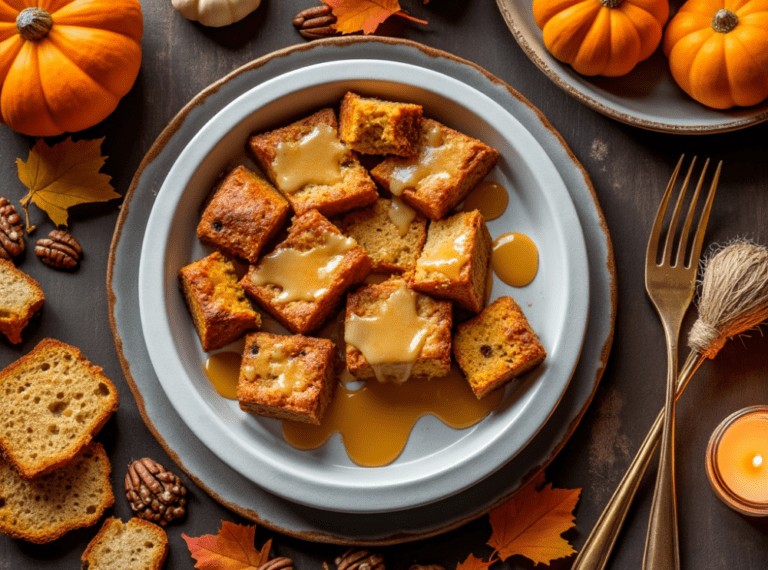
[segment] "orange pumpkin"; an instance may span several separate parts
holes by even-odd
[[[101,121],[114,111],[119,101],[131,88],[137,77],[141,60],[142,14],[139,0],[0,0],[0,121],[16,131],[33,136],[49,136],[82,130]]]
[[[651,56],[661,42],[663,27],[669,15],[669,6],[666,0],[533,0],[533,12],[536,23],[542,30],[544,45],[555,58],[570,65],[580,74],[591,76],[599,75],[612,77],[627,74],[640,62]]]
[[[677,84],[694,99],[708,106],[719,109],[755,105],[768,98],[768,2],[764,0],[688,0],[671,20],[665,33],[663,48],[669,59],[670,70]]]

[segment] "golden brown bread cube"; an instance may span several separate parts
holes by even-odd
[[[476,210],[469,212],[461,212],[443,220],[431,222],[428,229],[427,239],[414,271],[409,278],[410,287],[438,298],[451,300],[461,307],[473,313],[481,311],[485,303],[485,297],[492,245],[492,240],[482,215]]]
[[[240,409],[253,414],[314,424],[319,424],[325,410],[332,397],[336,386],[337,354],[335,344],[327,339],[312,338],[299,335],[287,336],[259,332],[247,334],[238,382],[237,395]]]
[[[378,183],[432,220],[441,219],[465,198],[472,188],[480,182],[497,163],[499,155],[498,151],[480,141],[449,128],[431,119],[424,118],[421,123],[418,154],[410,158],[390,156],[371,170],[371,175]]]
[[[261,327],[261,316],[253,310],[239,282],[233,263],[217,251],[180,269],[179,274],[179,282],[204,351],[211,351],[222,347],[239,338],[247,331]]]
[[[521,309],[511,297],[500,297],[486,307],[482,312],[471,319],[459,325],[453,340],[453,353],[459,366],[464,373],[474,393],[479,399],[489,392],[502,386],[511,380],[531,370],[543,362],[546,357],[546,351],[533,331]]]
[[[342,100],[339,118],[339,132],[341,140],[357,152],[367,154],[389,154],[407,157],[414,156],[418,151],[419,129],[422,117],[422,105],[406,103],[386,101],[373,97],[363,97],[348,91]]]
[[[226,174],[216,185],[210,199],[205,207],[197,228],[197,235],[203,242],[211,245],[232,256],[241,258],[253,263],[257,261],[262,249],[283,226],[291,209],[288,203],[269,182],[241,165]]]
[[[17,344],[22,341],[21,333],[35,313],[43,306],[45,296],[37,281],[17,268],[11,261],[0,259],[0,332],[4,334],[10,342]]]
[[[277,245],[274,251],[262,258],[258,265],[251,265],[241,283],[247,294],[293,333],[304,334],[319,329],[340,305],[347,290],[365,279],[370,271],[370,260],[364,249],[351,238],[347,238],[329,221],[315,209],[294,218],[286,239]]]
[[[324,215],[330,217],[374,202],[378,196],[375,184],[366,170],[360,163],[355,153],[340,141],[338,134],[338,125],[335,113],[332,108],[326,108],[288,126],[261,134],[253,135],[248,139],[246,150],[288,200],[298,216],[311,209],[316,209]]]
[[[405,280],[398,278],[392,278],[384,282],[363,287],[348,296],[345,323],[347,341],[346,352],[347,369],[358,379],[368,379],[377,378],[376,370],[360,349],[352,344],[349,332],[350,321],[355,317],[374,319],[381,315],[390,301],[404,290],[415,297],[415,312],[418,318],[423,320],[425,331],[425,339],[411,370],[409,376],[432,377],[443,377],[449,372],[451,364],[451,343],[452,311],[451,302],[435,300],[426,295],[409,291]],[[397,327],[391,327],[385,332],[386,336],[374,342],[389,343],[395,346],[399,342],[407,342],[407,339],[399,338]],[[398,375],[401,370],[397,365],[403,365],[405,359],[386,363],[379,370],[379,376],[393,376],[386,370],[386,365],[396,365],[393,372]],[[409,318],[398,306],[399,319]]]
[[[403,235],[391,218],[389,213],[392,206],[392,200],[379,198],[373,205],[350,212],[338,223],[343,233],[355,239],[366,251],[371,259],[372,271],[376,273],[394,273],[401,274],[413,269],[425,243],[427,234],[427,219],[417,214],[407,226],[407,230]]]

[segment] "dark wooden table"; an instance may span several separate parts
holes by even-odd
[[[768,242],[768,124],[761,124],[736,132],[702,136],[662,134],[627,126],[592,111],[559,89],[532,64],[513,38],[493,1],[433,0],[427,5],[405,0],[402,7],[429,21],[428,27],[394,20],[379,28],[383,34],[410,39],[469,60],[510,84],[542,111],[560,133],[590,175],[612,236],[618,280],[618,307],[613,346],[601,384],[579,427],[545,473],[557,488],[584,488],[575,513],[577,526],[564,535],[579,550],[660,409],[666,368],[663,337],[657,316],[643,289],[644,244],[663,188],[681,152],[724,160],[725,165],[707,236],[708,245],[744,236],[760,243]],[[137,83],[111,117],[76,138],[106,137],[102,149],[109,158],[105,167],[117,191],[124,195],[144,154],[168,122],[199,91],[236,68],[271,51],[305,41],[290,24],[296,13],[313,4],[307,0],[268,0],[245,20],[223,29],[206,28],[183,18],[165,1],[143,2],[145,23],[142,67]],[[687,569],[764,569],[768,564],[767,523],[729,511],[711,492],[704,468],[704,453],[710,433],[725,416],[745,406],[768,402],[768,339],[758,332],[728,343],[717,358],[704,365],[678,406],[677,462],[682,568]],[[123,375],[109,324],[105,281],[109,249],[119,207],[114,203],[75,208],[69,227],[85,249],[83,264],[75,273],[54,272],[28,253],[18,266],[41,282],[47,296],[45,309],[18,346],[0,340],[0,367],[11,363],[48,336],[76,345],[114,380],[121,392],[121,408],[97,438],[105,444],[112,462],[116,503],[111,513],[126,520],[131,513],[120,489],[128,462],[147,455],[173,469],[174,465],[145,426]],[[429,539],[381,548],[389,569],[404,570],[415,562],[435,562],[450,570],[471,553],[487,557],[490,526],[485,515],[460,528]],[[77,568],[83,549],[99,527],[76,531],[51,544],[38,546],[0,536],[0,570],[35,568]],[[185,479],[190,487],[189,517],[167,529],[172,547],[166,569],[192,568],[194,564],[181,535],[216,534],[222,519],[249,525]],[[608,567],[615,569],[638,567],[641,562],[655,469],[650,469]],[[319,568],[344,550],[344,546],[310,543],[259,527],[255,543],[273,538],[273,554],[290,556],[299,570]],[[4,128],[0,130],[0,194],[16,202],[26,193],[16,174],[15,158],[25,159],[34,140]],[[35,240],[53,227],[37,210]],[[533,568],[528,560],[515,556],[502,565],[508,568]],[[552,569],[570,568],[573,558],[553,562]],[[692,311],[684,326],[686,331],[695,317]]]

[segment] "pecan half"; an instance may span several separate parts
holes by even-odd
[[[0,197],[0,258],[11,261],[13,257],[20,255],[25,250],[24,233],[23,224],[14,206],[4,197]]]
[[[79,243],[68,232],[61,230],[54,230],[49,233],[49,238],[43,238],[37,241],[35,249],[35,253],[42,261],[48,265],[58,269],[73,269],[77,266],[82,255],[82,249]]]
[[[332,7],[324,4],[299,12],[293,20],[293,24],[298,30],[301,35],[309,39],[316,39],[335,36],[341,33],[331,26],[337,21],[336,16],[332,14]]]

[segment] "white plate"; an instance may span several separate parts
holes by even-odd
[[[366,513],[401,510],[437,501],[469,487],[503,466],[533,438],[557,405],[576,366],[586,327],[589,290],[586,249],[578,217],[561,177],[539,143],[510,113],[484,94],[447,75],[401,63],[373,59],[322,63],[284,74],[252,88],[215,115],[181,152],[158,194],[148,222],[139,267],[139,302],[143,333],[152,364],[165,392],[186,425],[215,455],[246,478],[278,496],[312,507],[343,512]],[[504,184],[510,192],[510,204],[504,217],[488,224],[493,237],[510,230],[529,234],[539,246],[541,264],[537,277],[529,287],[514,290],[495,281],[493,295],[511,294],[520,302],[550,355],[543,367],[508,388],[500,406],[482,422],[466,430],[452,430],[428,415],[418,422],[402,455],[393,464],[378,468],[359,468],[349,460],[337,435],[317,451],[296,451],[283,440],[279,421],[254,417],[240,411],[236,403],[219,397],[201,370],[205,358],[177,284],[177,269],[207,253],[195,236],[199,207],[217,176],[225,167],[243,160],[243,145],[249,133],[275,127],[324,106],[336,104],[347,90],[422,103],[426,114],[498,148],[502,158],[490,177]]]
[[[638,64],[635,69],[625,76],[613,78],[583,76],[575,72],[570,66],[555,59],[544,46],[541,30],[536,25],[532,10],[532,0],[496,0],[507,24],[519,44],[534,63],[558,86],[584,104],[605,115],[628,124],[655,131],[694,134],[721,132],[735,130],[759,123],[768,119],[768,101],[752,107],[723,110],[712,109],[695,101],[677,86],[670,73],[667,61],[660,48],[650,59]]]

